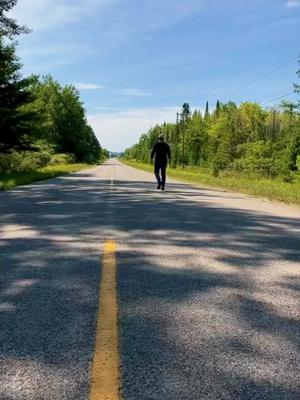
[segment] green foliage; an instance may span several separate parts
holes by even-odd
[[[50,76],[41,77],[34,77],[30,90],[36,100],[30,106],[35,110],[39,110],[39,120],[35,129],[38,130],[43,138],[55,146],[56,151],[64,153],[71,153],[75,155],[77,161],[82,162],[97,162],[101,155],[101,147],[91,127],[87,124],[84,107],[80,99],[79,93],[73,85],[62,86]]]
[[[298,170],[300,171],[300,155],[298,155],[296,161],[296,165]]]
[[[9,17],[5,14],[9,11],[17,4],[17,0],[0,0],[0,37],[6,36],[10,38],[14,36],[19,35],[22,33],[28,33],[29,31],[26,27],[18,25],[17,21],[12,18]]]
[[[13,151],[9,153],[0,153],[0,173],[22,172],[26,172],[34,170],[45,166],[49,163],[51,159],[51,155],[47,152],[43,152],[21,151],[17,152]]]
[[[283,181],[292,181],[299,178],[295,171],[299,170],[300,144],[300,106],[285,102],[279,109],[266,109],[257,103],[245,102],[238,106],[231,101],[224,105],[218,101],[214,112],[209,112],[209,106],[207,102],[204,116],[197,110],[187,118],[183,118],[176,124],[165,124],[152,128],[141,136],[138,143],[125,151],[124,158],[144,162],[149,162],[149,154],[159,134],[164,134],[172,149],[172,166],[200,166],[211,172],[215,176],[221,176],[224,171],[228,171],[270,178],[280,177]],[[185,102],[183,110],[189,107]]]
[[[35,119],[35,114],[30,110],[25,108],[32,100],[28,87],[30,83],[30,79],[21,79],[20,72],[21,65],[15,55],[15,48],[13,44],[4,44],[4,40],[0,36],[0,151],[6,151],[12,148],[28,148],[33,139],[31,128],[31,122]]]
[[[242,144],[238,146],[237,151],[238,158],[232,162],[231,167],[233,169],[242,172],[252,172],[263,175],[270,176],[276,175],[274,154],[273,147],[273,143],[271,142],[257,141],[259,142],[251,142]]]
[[[110,156],[109,151],[106,149],[102,148],[101,151],[100,160],[98,161],[103,161],[107,160]]]
[[[210,103],[206,102],[205,112],[204,116],[206,117],[204,118],[209,118],[210,115],[209,110],[209,104]]]
[[[187,109],[190,113],[189,105],[184,103],[180,119],[177,124],[165,124],[152,128],[142,135],[138,143],[125,151],[124,157],[129,160],[135,160],[139,162],[149,162],[149,154],[159,134],[164,134],[171,147],[172,153],[172,166],[200,166],[217,177],[228,171],[232,173],[247,174],[269,178],[278,177],[286,182],[290,182],[298,180],[300,149],[300,102],[296,104],[285,102],[278,109],[266,109],[257,103],[245,102],[238,106],[232,102],[222,104],[218,99],[215,111],[210,111],[208,102],[206,103],[204,117],[197,109],[191,117],[182,117]],[[300,85],[295,84],[295,91],[300,93]]]
[[[20,118],[27,131],[15,129],[9,116],[16,111],[1,107],[3,118],[7,123],[8,129],[1,130],[0,144],[2,151],[8,153],[7,157],[2,156],[3,160],[11,160],[13,162],[3,161],[2,169],[7,165],[7,171],[11,171],[14,165],[16,171],[24,171],[33,170],[49,163],[53,164],[57,162],[61,163],[80,162],[97,163],[101,157],[101,147],[92,129],[87,123],[84,109],[76,89],[72,86],[61,86],[49,76],[41,78],[32,75],[27,81],[28,96],[33,100],[22,105],[22,113]],[[40,163],[42,155],[48,153],[47,163]],[[61,152],[66,156],[53,155]],[[25,149],[34,150],[30,152],[24,152]]]
[[[6,15],[16,4],[18,0],[0,0],[0,172],[6,171],[7,173],[32,171],[48,164],[78,162],[97,163],[101,158],[101,147],[92,129],[87,122],[84,108],[77,90],[72,85],[62,86],[50,76],[41,77],[35,76],[24,78],[20,74],[21,64],[15,53],[15,44],[9,41],[13,36],[28,32],[26,28],[19,26],[16,21]]]
[[[79,171],[88,167],[88,164],[77,164],[69,164],[49,165],[45,167],[32,171],[26,172],[14,172],[9,174],[5,173],[4,174],[0,173],[0,190],[5,190],[10,189],[16,186],[21,185],[27,184],[36,181],[40,181],[46,179],[53,178],[57,176],[73,172]]]
[[[75,158],[74,155],[69,154],[65,154],[61,153],[62,154],[56,154],[52,155],[50,161],[49,160],[49,165],[70,164],[75,162]]]

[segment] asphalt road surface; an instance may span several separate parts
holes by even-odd
[[[122,399],[130,400],[300,400],[300,211],[296,208],[276,204],[229,192],[195,187],[173,181],[168,183],[165,192],[157,191],[152,175],[123,165],[118,160],[110,160],[105,165],[85,171],[0,193],[0,273],[1,285],[0,308],[0,400],[88,400],[90,387],[89,377],[93,355],[101,269],[100,256],[106,239],[114,238],[117,246],[120,358]]]

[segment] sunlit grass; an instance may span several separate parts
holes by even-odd
[[[214,176],[207,170],[195,167],[185,167],[184,169],[180,168],[168,168],[168,176],[187,182],[205,185],[217,188],[223,188],[272,200],[279,201],[300,206],[300,182],[288,183],[278,179],[268,179],[255,176],[248,176],[236,173],[225,172],[216,177]],[[131,166],[147,171],[152,172],[153,168],[151,165],[145,164],[130,160],[121,160]]]
[[[7,190],[12,188],[16,186],[27,184],[32,182],[39,181],[51,178],[73,172],[75,172],[91,167],[91,165],[85,164],[59,164],[57,165],[51,165],[29,172],[25,172],[4,174],[0,174],[0,190]]]

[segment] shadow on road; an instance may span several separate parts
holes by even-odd
[[[170,399],[261,399],[295,399],[299,397],[296,378],[299,365],[300,325],[290,308],[299,292],[299,274],[284,279],[278,272],[278,278],[262,284],[268,294],[268,300],[258,291],[257,284],[263,271],[273,266],[279,269],[300,267],[300,219],[280,217],[214,205],[215,192],[190,191],[189,185],[169,184],[166,193],[155,192],[151,183],[116,181],[112,187],[109,182],[94,178],[87,172],[57,179],[0,194],[1,344],[1,357],[12,361],[22,359],[38,360],[52,372],[67,371],[74,374],[74,399],[85,398],[88,388],[88,367],[92,357],[99,278],[99,245],[105,238],[106,230],[114,230],[120,244],[119,261],[120,339],[124,397],[131,400]],[[271,300],[278,295],[279,299],[274,307]],[[152,254],[162,245],[162,253]]]

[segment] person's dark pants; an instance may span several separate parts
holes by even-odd
[[[154,167],[154,171],[158,184],[160,184],[164,187],[165,186],[166,176],[166,172],[167,164],[163,163],[155,163]]]

